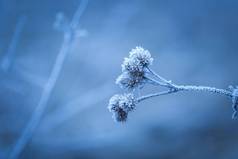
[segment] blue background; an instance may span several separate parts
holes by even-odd
[[[138,45],[148,49],[151,53],[154,59],[153,69],[164,77],[178,84],[189,84],[214,86],[220,88],[226,88],[230,85],[238,84],[237,64],[238,54],[238,2],[234,0],[140,0],[89,0],[87,7],[79,22],[79,31],[83,34],[75,40],[64,62],[62,70],[51,95],[41,120],[21,155],[21,159],[50,159],[54,158],[63,159],[83,158],[110,159],[132,158],[197,159],[208,159],[212,158],[221,159],[238,159],[238,121],[230,119],[232,112],[230,99],[222,96],[204,93],[186,92],[150,99],[140,103],[135,111],[129,114],[129,120],[125,123],[115,123],[107,109],[108,101],[113,94],[124,92],[114,82],[116,78],[121,72],[121,63],[130,50]],[[53,26],[57,12],[63,12],[70,21],[81,0],[0,0],[0,63],[8,56],[7,52],[20,17],[27,16],[15,49],[10,57],[11,65],[7,71],[1,68],[0,77],[0,158],[5,159],[10,153],[30,118],[40,99],[44,86],[47,81],[63,41],[63,33],[56,30]],[[144,94],[160,91],[157,87],[147,86],[140,93]]]

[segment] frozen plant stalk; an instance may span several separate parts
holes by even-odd
[[[58,78],[61,72],[65,59],[68,54],[75,39],[75,32],[77,31],[79,23],[81,16],[85,10],[88,3],[88,0],[82,0],[82,1],[75,13],[71,21],[67,21],[64,16],[64,15],[60,13],[60,14],[57,15],[56,20],[55,28],[63,32],[64,36],[62,46],[56,58],[53,68],[45,85],[41,96],[38,104],[33,112],[33,113],[22,133],[18,139],[17,140],[9,157],[9,159],[18,159],[21,153],[24,149],[28,142],[31,138],[40,121],[47,106],[49,100]]]
[[[20,17],[17,23],[14,34],[13,35],[11,42],[1,64],[2,69],[7,72],[7,70],[8,72],[11,66],[16,53],[17,44],[18,44],[20,37],[27,19],[25,15],[24,15]]]
[[[113,115],[114,120],[120,122],[125,122],[127,119],[128,113],[134,110],[137,104],[145,100],[150,98],[179,92],[184,91],[196,91],[213,93],[225,96],[231,99],[232,103],[232,107],[234,112],[232,116],[233,120],[237,117],[238,105],[238,86],[234,87],[230,85],[228,90],[223,89],[219,89],[214,87],[201,86],[185,85],[178,85],[169,80],[165,79],[150,68],[152,64],[153,60],[149,51],[141,47],[137,47],[129,52],[129,57],[125,58],[122,64],[122,74],[116,79],[116,83],[123,89],[130,93],[121,94],[117,94],[112,97],[109,101],[108,109]],[[158,92],[153,94],[149,94],[144,96],[136,97],[133,92],[137,89],[142,89],[145,84],[151,84],[157,86],[168,88],[166,91]]]

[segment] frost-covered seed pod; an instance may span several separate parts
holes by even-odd
[[[152,64],[153,59],[149,51],[144,49],[141,47],[136,47],[136,48],[131,50],[128,58],[125,58],[122,64],[122,74],[117,78],[116,83],[117,84],[118,84],[124,89],[134,89],[134,88],[143,86],[145,82],[145,78],[144,76],[146,67]]]
[[[123,89],[133,90],[134,89],[138,87],[142,88],[145,83],[145,78],[143,74],[135,75],[133,75],[127,72],[123,72],[116,80],[116,84],[117,84]]]
[[[128,93],[130,94],[125,94],[121,95],[117,94],[110,98],[108,107],[109,111],[113,113],[113,116],[114,120],[119,122],[126,121],[128,113],[129,112],[135,109],[136,103],[136,101],[133,95],[133,94]]]
[[[122,66],[122,71],[135,72],[143,72],[146,66],[152,65],[153,59],[151,56],[150,52],[141,47],[136,47],[136,48],[131,50],[129,54],[129,57],[124,59]]]
[[[149,51],[144,49],[143,47],[137,46],[136,48],[131,50],[129,54],[130,54],[129,57],[131,59],[138,60],[140,65],[144,67],[151,65],[152,65],[153,59],[151,56],[150,52]]]

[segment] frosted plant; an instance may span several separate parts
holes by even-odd
[[[133,95],[133,94],[130,93],[128,94],[121,95],[117,94],[112,97],[111,98],[109,102],[108,108],[110,112],[112,112],[114,120],[117,121],[121,122],[126,121],[128,113],[133,110],[134,110],[136,103],[136,101]]]
[[[131,50],[129,54],[129,57],[124,59],[122,66],[122,74],[117,78],[116,83],[117,84],[119,84],[121,88],[123,88],[131,90],[135,89],[137,87],[141,87],[141,89],[148,79],[146,78],[145,73],[147,67],[152,64],[153,60],[149,51],[147,50],[145,50],[141,47],[136,47],[136,48]]]
[[[232,107],[234,112],[232,116],[233,119],[237,118],[238,104],[238,86],[234,87],[229,85],[229,89],[220,89],[213,87],[202,86],[186,85],[178,85],[169,80],[162,77],[150,68],[152,64],[153,60],[149,51],[141,47],[137,47],[129,52],[129,57],[125,58],[122,64],[122,74],[116,79],[116,83],[123,89],[131,93],[120,95],[115,95],[110,99],[108,107],[109,111],[113,114],[114,121],[123,122],[127,120],[128,113],[135,109],[136,105],[142,101],[150,98],[179,92],[184,91],[197,91],[213,93],[223,95],[231,99],[232,103]],[[155,86],[165,87],[168,90],[142,96],[138,97],[134,96],[134,90],[138,89],[142,89],[145,84],[151,84]]]

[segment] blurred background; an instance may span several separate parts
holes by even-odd
[[[149,50],[154,58],[153,69],[164,77],[178,84],[208,85],[226,89],[230,85],[238,85],[237,63],[238,55],[238,2],[234,0],[183,0],[179,1],[171,0],[119,0],[89,0],[87,4],[84,0],[20,0],[0,0],[0,126],[0,159],[6,159],[11,155],[28,124],[38,113],[38,119],[19,155],[15,158],[26,159],[74,159],[78,158],[89,159],[153,158],[174,159],[208,159],[212,158],[221,159],[238,159],[238,121],[230,119],[232,112],[230,99],[222,96],[199,93],[187,92],[153,98],[139,104],[136,111],[130,113],[127,123],[115,123],[107,109],[108,101],[113,94],[124,92],[114,83],[116,78],[121,72],[121,64],[124,58],[132,48],[139,45]],[[65,44],[67,29],[63,31],[54,27],[56,17],[61,18],[67,26],[82,3],[85,7],[82,11],[81,17],[77,19],[78,23],[74,38]],[[55,63],[63,45],[68,47],[60,67]],[[140,93],[144,94],[160,91],[157,87],[146,86]],[[58,75],[54,81],[49,82],[53,70],[58,67]],[[42,109],[38,111],[39,105]],[[46,101],[40,104],[41,100]]]

